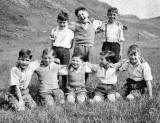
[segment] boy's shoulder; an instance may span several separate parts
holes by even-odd
[[[11,74],[15,74],[19,76],[20,76],[22,72],[20,70],[18,67],[15,66],[11,68]]]
[[[34,61],[33,61],[29,64],[28,69],[36,70],[39,66],[40,68],[40,61],[36,60]]]

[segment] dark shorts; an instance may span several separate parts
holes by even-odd
[[[116,42],[104,42],[102,46],[102,51],[113,51],[111,52],[115,53],[115,57],[114,55],[112,59],[111,57],[111,62],[113,63],[117,63],[120,59],[120,44]]]
[[[70,61],[70,53],[69,49],[61,47],[56,47],[54,46],[52,47],[53,49],[56,53],[57,57],[60,61],[61,64],[64,65],[68,65]],[[60,87],[63,91],[65,94],[66,90],[67,77],[68,76],[64,75],[62,76],[62,80],[59,81],[59,85]],[[60,80],[60,77],[59,78]]]
[[[86,46],[78,44],[75,44],[74,53],[72,54],[81,53],[83,57],[83,59],[86,63],[87,61],[91,62],[92,60],[92,56],[93,58],[92,53],[92,48],[94,47],[90,46]]]
[[[68,65],[70,60],[70,53],[69,49],[61,47],[57,47],[53,46],[52,48],[56,53],[58,59],[60,59],[60,63],[63,65]]]
[[[122,89],[123,93],[122,91],[122,96],[125,97],[131,93],[131,91],[136,90],[137,90],[142,94],[146,93],[145,92],[145,88],[147,87],[146,82],[145,80],[139,81],[135,81],[129,78],[126,80],[126,83],[123,87]]]
[[[116,86],[112,84],[107,84],[99,83],[96,88],[95,91],[95,95],[105,96],[103,97],[107,98],[107,95],[113,93],[117,92],[116,91]]]
[[[85,87],[79,87],[67,86],[67,94],[72,93],[78,94],[83,92],[86,93],[86,91]]]

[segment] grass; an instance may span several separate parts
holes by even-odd
[[[58,105],[51,107],[43,107],[39,106],[34,110],[30,111],[28,108],[25,112],[14,112],[10,111],[6,105],[3,105],[3,96],[5,91],[7,91],[8,83],[9,85],[10,71],[11,67],[15,65],[17,58],[18,51],[22,48],[28,48],[32,50],[35,59],[40,59],[41,52],[45,47],[49,47],[50,43],[48,36],[50,32],[44,33],[43,32],[44,29],[50,31],[51,27],[55,24],[56,20],[55,15],[58,12],[57,7],[66,8],[64,9],[73,14],[74,9],[80,5],[86,6],[94,17],[98,17],[105,7],[99,8],[99,6],[95,0],[91,3],[86,0],[78,0],[74,3],[68,0],[62,1],[54,0],[55,6],[52,6],[43,0],[37,1],[31,0],[27,0],[32,7],[32,13],[29,17],[28,11],[24,11],[25,9],[20,7],[17,5],[14,9],[14,4],[10,4],[12,8],[9,9],[11,13],[4,13],[4,11],[0,11],[2,18],[0,20],[1,24],[0,26],[4,24],[5,28],[9,30],[0,33],[3,37],[7,36],[9,31],[12,35],[12,30],[10,30],[6,27],[12,23],[20,25],[23,21],[25,25],[29,24],[23,19],[27,16],[20,17],[15,14],[22,15],[17,11],[11,11],[17,9],[21,9],[28,14],[27,19],[30,21],[29,26],[33,28],[27,32],[22,32],[23,36],[16,40],[12,38],[10,38],[7,40],[0,38],[0,57],[1,55],[0,64],[0,91],[1,89],[0,98],[0,123],[54,123],[120,123],[160,123],[160,93],[159,95],[160,87],[160,39],[152,40],[142,40],[138,41],[137,39],[138,30],[142,30],[151,31],[157,35],[159,35],[159,29],[155,28],[155,22],[157,24],[158,20],[150,25],[152,21],[146,22],[138,21],[134,22],[124,21],[124,23],[128,26],[128,30],[125,33],[125,37],[126,41],[124,44],[123,54],[123,58],[126,58],[126,53],[128,46],[134,43],[138,44],[142,49],[143,54],[145,58],[149,63],[151,67],[153,76],[153,99],[149,99],[146,95],[134,100],[130,102],[122,99],[117,100],[115,103],[112,103],[107,100],[101,104],[96,104],[92,105],[87,103],[83,105],[75,104],[77,105],[72,105],[67,103],[63,105]],[[93,62],[98,62],[99,55],[98,55],[102,45],[101,39],[102,35],[98,35],[98,36],[95,40],[95,47]],[[37,100],[36,94],[37,88],[36,77],[34,76],[30,85],[31,93],[34,99]],[[119,80],[117,85],[119,90],[123,85],[126,77],[125,73],[119,73]],[[89,81],[88,86],[95,87],[97,80],[92,75]],[[4,4],[1,0],[1,4],[0,8],[8,9],[9,6],[5,3],[5,7]],[[16,18],[9,19],[7,15],[12,15]],[[53,17],[47,17],[53,12]],[[18,35],[18,31],[14,31],[15,34]],[[40,12],[38,8],[42,8],[43,8]],[[36,4],[36,2],[40,2],[40,4]],[[105,15],[104,11],[102,19]],[[36,35],[32,35],[32,33],[36,33]],[[4,14],[6,18],[3,18]],[[2,20],[6,19],[7,21]],[[96,13],[98,10],[98,14]]]
[[[117,100],[115,103],[112,103],[107,100],[101,104],[96,104],[92,105],[88,103],[81,105],[80,104],[72,105],[67,103],[63,105],[58,105],[51,107],[43,107],[39,106],[34,110],[30,111],[28,108],[25,112],[13,112],[9,110],[3,105],[1,106],[0,115],[0,122],[11,123],[27,123],[31,122],[36,123],[49,123],[53,122],[60,123],[107,123],[105,122],[112,123],[160,123],[160,93],[159,95],[160,86],[159,82],[160,78],[159,71],[160,73],[160,62],[159,64],[160,56],[160,49],[159,40],[154,43],[150,41],[144,42],[139,42],[136,43],[139,44],[142,49],[145,59],[149,62],[152,69],[152,73],[154,78],[153,83],[153,95],[154,95],[153,99],[149,99],[146,95],[142,97],[130,102],[122,99]],[[45,36],[40,38],[45,40],[38,41],[40,40],[35,38],[33,43],[31,39],[25,44],[26,40],[21,40],[17,41],[13,40],[8,44],[1,46],[2,52],[0,52],[1,56],[7,55],[7,57],[2,57],[1,61],[0,78],[0,83],[1,87],[6,88],[8,84],[9,80],[9,72],[10,68],[14,65],[16,61],[16,57],[18,52],[21,47],[24,47],[32,49],[35,59],[39,58],[42,48],[50,46],[47,42],[48,39]],[[37,84],[35,75],[32,80],[31,89],[31,94],[36,101]],[[97,41],[95,45],[95,53],[94,62],[98,62],[98,54],[100,50],[102,43]],[[126,76],[125,74],[119,74],[119,78],[118,87],[120,88],[124,83]],[[96,78],[91,76],[88,85],[94,87],[97,82]],[[125,52],[128,46],[134,42],[126,42],[124,49],[124,58],[125,56]],[[14,48],[13,43],[15,46]]]

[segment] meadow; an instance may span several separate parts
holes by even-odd
[[[8,89],[10,78],[10,71],[11,67],[15,65],[18,55],[19,50],[22,48],[27,48],[31,49],[33,56],[33,60],[40,59],[41,53],[43,49],[50,46],[49,34],[52,27],[55,26],[56,20],[55,14],[56,16],[60,9],[66,10],[71,15],[71,19],[74,19],[74,9],[79,6],[85,6],[89,11],[93,17],[103,20],[106,18],[104,10],[107,10],[108,4],[105,5],[94,0],[90,1],[86,0],[21,0],[21,2],[18,0],[14,0],[14,2],[11,0],[1,0],[0,3],[0,54],[1,57],[0,62],[0,123],[70,123],[160,123],[160,73],[160,38],[159,18],[144,20],[140,20],[134,16],[121,16],[119,20],[128,27],[128,30],[124,32],[126,41],[123,48],[123,54],[122,58],[126,58],[126,52],[129,45],[134,44],[138,44],[142,50],[143,56],[149,63],[151,67],[153,76],[153,99],[149,99],[147,94],[132,101],[128,101],[120,98],[114,103],[112,103],[107,100],[101,104],[94,104],[92,105],[87,102],[83,105],[66,103],[62,105],[58,104],[52,107],[45,107],[39,106],[33,110],[26,109],[26,111],[22,112],[12,112],[4,102],[4,95]],[[98,64],[99,58],[99,53],[101,49],[102,43],[102,35],[98,34],[95,40],[94,51],[94,55],[93,62]],[[30,92],[34,99],[38,104],[38,97],[36,97],[37,91],[37,78],[34,74],[30,86]],[[118,73],[118,81],[117,86],[119,90],[125,82],[126,77],[126,73]],[[90,76],[87,86],[94,88],[98,82],[98,81],[94,76]],[[153,38],[150,34],[153,34],[159,36],[157,38]]]
[[[153,76],[153,99],[149,99],[147,94],[130,102],[126,100],[120,98],[114,103],[112,103],[107,100],[101,104],[94,104],[92,105],[86,102],[87,103],[83,105],[77,104],[73,105],[66,102],[63,106],[58,104],[52,107],[46,107],[38,106],[35,110],[31,110],[27,109],[26,111],[22,112],[14,112],[8,109],[7,105],[3,103],[3,98],[8,86],[9,80],[9,76],[11,67],[14,66],[17,58],[18,52],[22,47],[28,48],[32,50],[34,56],[34,60],[36,59],[40,59],[40,55],[43,49],[50,46],[50,39],[46,36],[41,36],[36,38],[34,37],[27,37],[22,39],[16,40],[1,40],[2,45],[0,45],[0,53],[1,57],[0,64],[1,62],[0,71],[0,77],[1,99],[0,122],[11,123],[27,123],[31,122],[36,123],[54,123],[52,122],[59,123],[160,123],[160,93],[159,95],[160,86],[159,82],[160,76],[159,71],[160,73],[160,41],[158,40],[133,41],[129,40],[124,43],[123,54],[123,58],[126,58],[126,51],[129,45],[134,43],[138,44],[142,48],[143,54],[145,58],[149,63],[151,67]],[[102,43],[101,39],[101,35],[98,35],[95,41],[95,49],[94,54],[95,54],[93,62],[98,63],[99,53]],[[36,94],[37,92],[37,79],[34,75],[30,87],[31,93],[34,99],[37,100]],[[126,75],[125,73],[118,73],[119,79],[117,86],[119,89],[123,86]],[[91,76],[87,86],[94,87],[98,82],[95,77]]]

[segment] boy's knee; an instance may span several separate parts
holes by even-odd
[[[103,102],[103,100],[104,100],[102,96],[101,96],[98,95],[94,96],[94,100],[93,98],[94,102],[100,103],[98,102]]]
[[[131,100],[135,99],[134,98],[133,94],[130,94],[126,96],[126,99]]]
[[[108,94],[107,98],[110,100],[108,101],[115,102],[116,97],[115,94]]]
[[[67,97],[67,101],[71,103],[75,103],[75,96],[71,94],[70,93]]]
[[[78,103],[84,103],[86,99],[86,95],[82,94],[80,95],[78,95],[77,98]]]

